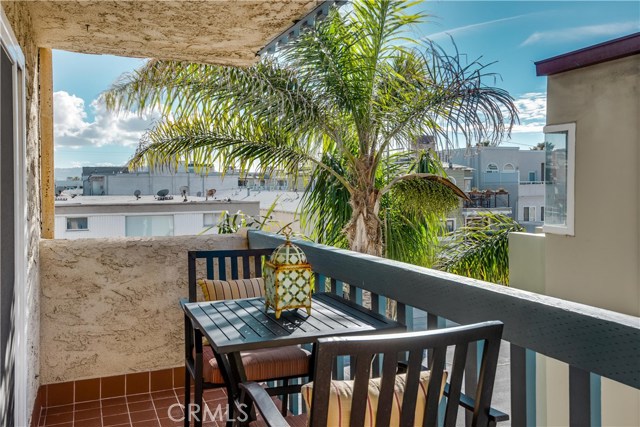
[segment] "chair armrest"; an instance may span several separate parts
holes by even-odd
[[[253,382],[239,383],[242,394],[241,399],[242,403],[248,404],[247,396],[251,402],[253,402],[266,423],[270,427],[288,427],[289,425],[265,389],[257,383]],[[251,408],[245,408],[245,411],[249,409]]]
[[[489,420],[495,423],[509,420],[509,415],[498,410],[490,407],[489,414]],[[462,393],[461,392],[459,405],[465,409],[469,411],[473,412],[475,405],[474,399]],[[444,395],[448,397],[449,395],[449,382],[445,386]]]

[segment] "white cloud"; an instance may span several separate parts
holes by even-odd
[[[603,36],[608,37],[628,33],[635,32],[640,29],[640,23],[637,21],[631,21],[627,22],[623,22],[584,26],[567,28],[542,32],[535,32],[529,36],[526,40],[519,45],[524,46],[540,43],[557,43],[575,41],[590,37]]]
[[[546,93],[532,92],[523,94],[514,101],[517,108],[520,120],[520,124],[514,126],[512,133],[519,133],[542,132],[544,126],[546,121]]]
[[[445,37],[452,36],[456,34],[463,34],[472,31],[478,30],[483,28],[489,26],[499,23],[504,22],[515,20],[524,17],[529,16],[534,14],[523,14],[510,17],[492,20],[469,25],[465,26],[458,27],[444,31],[439,32],[422,37],[421,40],[434,40],[439,39]]]
[[[85,111],[84,100],[74,95],[69,94],[66,92],[62,91],[53,93],[54,107],[54,128],[56,135],[71,135],[79,133],[87,126],[86,119],[87,115]]]
[[[122,113],[118,114],[107,111],[105,106],[97,100],[92,101],[90,107],[94,117],[93,121],[89,121],[84,100],[64,91],[54,92],[54,127],[55,147],[61,147],[72,148],[112,146],[131,147],[137,145],[142,135],[160,116],[156,114],[151,114],[140,116],[133,113]]]

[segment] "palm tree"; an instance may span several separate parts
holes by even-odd
[[[509,279],[508,235],[512,232],[521,232],[525,229],[511,218],[505,215],[487,212],[480,215],[480,219],[455,231],[448,237],[448,241],[439,253],[436,263],[436,268],[452,273],[495,283],[509,285]]]
[[[492,75],[477,61],[464,66],[458,54],[450,55],[434,44],[409,40],[407,31],[426,16],[415,11],[415,3],[390,0],[362,0],[354,2],[348,12],[333,10],[328,17],[293,41],[276,57],[267,58],[247,69],[166,61],[151,60],[144,67],[116,83],[104,96],[110,109],[143,111],[159,107],[165,116],[143,139],[129,165],[177,165],[180,161],[205,167],[218,162],[224,171],[231,165],[268,172],[279,169],[296,175],[300,169],[312,166],[315,178],[323,177],[326,191],[306,198],[340,195],[344,203],[340,208],[341,221],[337,226],[321,221],[321,226],[338,229],[352,250],[377,255],[383,254],[385,216],[404,216],[406,224],[411,225],[412,219],[429,217],[419,211],[430,205],[451,209],[464,194],[440,173],[418,172],[412,162],[394,162],[391,153],[399,150],[408,158],[415,150],[415,140],[426,134],[436,136],[446,144],[461,135],[468,141],[489,139],[497,143],[517,120],[516,107],[507,91],[485,85],[485,80]]]

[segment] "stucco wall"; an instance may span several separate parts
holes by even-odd
[[[27,398],[26,407],[30,417],[31,412],[39,384],[39,364],[40,344],[39,339],[40,317],[40,297],[38,267],[40,231],[40,209],[39,140],[39,108],[38,75],[37,65],[38,61],[38,52],[37,47],[33,41],[32,19],[24,4],[1,2],[1,6],[9,21],[25,57],[26,67],[26,96],[27,100],[26,107],[27,124],[26,133],[26,163],[27,213],[28,217],[27,242],[28,257],[27,262],[26,283],[17,283],[16,286],[24,286],[28,303],[26,309],[27,321],[26,325],[21,325],[21,334],[26,339],[27,355]],[[25,179],[23,176],[15,179]]]
[[[575,214],[575,237],[546,234],[545,282],[548,295],[604,308],[640,317],[640,120],[639,102],[640,96],[640,54],[548,77],[547,124],[576,123]],[[640,425],[640,392],[603,379],[602,388],[602,425]],[[554,414],[549,410],[549,424],[554,424]],[[565,416],[559,413],[556,422],[561,423]]]
[[[247,247],[247,240],[239,235],[217,235],[159,238],[124,238],[68,240],[43,240],[40,247],[42,300],[41,307],[41,382],[45,384],[175,367],[183,364],[183,319],[178,300],[187,296],[187,251],[195,249],[242,249]]]
[[[640,239],[639,219],[640,177],[639,146],[640,128],[638,100],[640,96],[640,55],[634,56],[551,76],[548,80],[548,124],[576,123],[575,222],[575,237],[570,237],[547,234],[546,278],[547,290],[551,295],[636,316],[640,315],[639,243]]]

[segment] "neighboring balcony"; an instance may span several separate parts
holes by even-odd
[[[37,403],[43,407],[40,425],[52,425],[47,420],[55,420],[56,408],[82,408],[108,396],[123,401],[130,417],[123,425],[181,425],[168,423],[164,404],[181,400],[180,378],[183,374],[183,317],[177,300],[187,295],[187,251],[195,249],[231,249],[275,247],[283,241],[281,237],[251,230],[247,236],[229,235],[171,237],[163,238],[56,240],[42,241],[40,255],[41,292],[40,369],[41,388]],[[411,328],[435,328],[498,319],[505,323],[505,351],[501,358],[502,370],[497,380],[493,406],[510,414],[511,422],[499,425],[534,426],[546,391],[556,387],[548,377],[542,383],[536,373],[536,353],[569,365],[567,389],[571,425],[583,425],[598,414],[600,396],[592,378],[602,376],[635,389],[640,388],[640,367],[637,362],[640,339],[638,318],[558,299],[375,257],[306,242],[297,242],[306,253],[316,275],[317,288],[341,294],[358,303],[369,299],[380,313],[385,313],[388,300],[397,300],[397,317]],[[136,409],[150,404],[135,405],[136,399],[148,395],[155,419],[134,421]],[[104,405],[93,412],[95,425],[107,426],[112,419]],[[206,395],[210,405],[224,401],[224,393]],[[467,364],[474,367],[481,354],[472,348]],[[69,425],[92,425],[76,417]],[[466,387],[473,387],[474,378],[466,378]],[[161,394],[170,389],[170,398]]]

